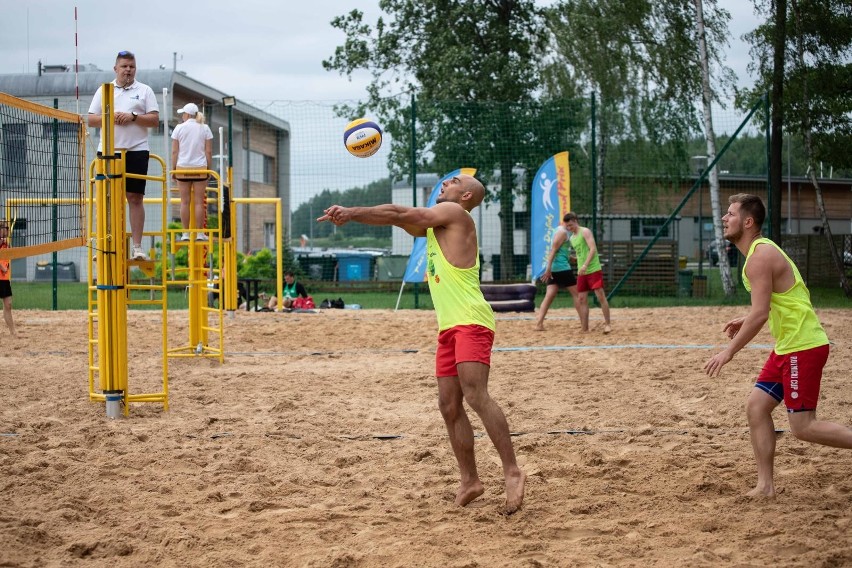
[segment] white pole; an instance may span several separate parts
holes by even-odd
[[[401,296],[405,285],[405,281],[403,280],[402,282],[394,312],[395,311],[399,310],[399,305],[401,300]]]
[[[169,181],[168,172],[172,169],[172,165],[170,163],[171,150],[170,149],[169,130],[168,126],[170,113],[169,109],[168,94],[168,88],[162,88],[163,104],[163,121],[164,127],[163,131],[164,149],[164,159],[166,166],[166,170],[165,174],[166,180],[166,186],[169,187]]]

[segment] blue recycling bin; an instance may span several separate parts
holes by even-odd
[[[371,265],[372,257],[368,255],[346,254],[348,255],[338,255],[338,280],[342,282],[349,281],[362,281],[371,279]]]

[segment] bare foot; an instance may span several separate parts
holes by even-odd
[[[480,496],[484,493],[484,488],[482,484],[478,479],[476,482],[466,486],[460,486],[457,492],[455,500],[455,504],[462,507],[465,506]]]
[[[604,334],[608,334],[611,333],[612,330],[610,325],[609,324],[605,324],[603,331]]]
[[[518,511],[521,507],[523,500],[525,487],[526,475],[523,471],[519,469],[516,475],[507,476],[506,481],[506,501],[503,513],[506,515],[510,515]]]
[[[539,323],[537,323],[534,329],[536,331],[545,331],[543,324]]]
[[[746,497],[759,498],[774,498],[776,494],[774,486],[764,487],[757,486],[746,494]]]

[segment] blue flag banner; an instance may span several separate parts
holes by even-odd
[[[427,280],[426,273],[427,258],[426,251],[426,237],[416,237],[414,244],[403,278],[403,282],[423,282]],[[460,168],[447,174],[438,181],[433,188],[428,201],[425,207],[432,207],[435,203],[440,193],[442,184],[446,181],[458,175],[463,174],[473,176],[476,172],[476,168]]]
[[[532,202],[530,235],[531,239],[531,275],[534,282],[545,272],[554,232],[561,222],[563,216],[570,211],[570,183],[569,152],[561,152],[548,159],[539,169],[532,181]]]

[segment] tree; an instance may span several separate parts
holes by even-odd
[[[777,106],[789,133],[801,136],[808,165],[808,175],[816,191],[818,208],[841,284],[847,296],[852,295],[827,219],[816,172],[818,163],[825,162],[840,170],[852,167],[852,157],[848,150],[852,143],[852,45],[852,7],[847,0],[810,0],[766,1],[756,0],[756,8],[767,17],[767,22],[746,37],[752,44],[755,63],[749,68],[757,72],[759,79],[754,89],[741,94],[740,101],[745,103],[765,90],[777,77],[779,68],[783,68],[783,99],[773,88],[773,107]],[[779,52],[774,43],[784,36],[783,65],[779,61]],[[781,156],[773,154],[772,160],[781,163]],[[770,52],[774,57],[774,65],[770,67]],[[781,25],[786,26],[783,32],[776,30]],[[777,12],[781,10],[787,10],[783,17]]]
[[[703,0],[694,0],[696,19],[696,26],[702,81],[702,103],[708,165],[714,162],[716,157],[716,138],[713,126],[712,111],[713,92],[710,85],[711,81],[710,65],[708,57],[703,11]],[[720,251],[719,258],[720,276],[725,293],[728,297],[735,295],[736,291],[734,282],[731,273],[727,254],[720,254],[725,248],[721,220],[718,165],[712,165],[709,182],[710,187],[711,207],[714,230],[715,250]]]
[[[815,97],[811,95],[811,80],[833,78],[838,62],[835,58],[838,51],[852,53],[852,6],[844,4],[847,12],[845,41],[832,45],[834,38],[829,36],[827,45],[819,46],[823,31],[820,25],[822,18],[818,8],[811,3],[801,3],[797,0],[790,0],[794,18],[796,57],[796,75],[800,75],[801,98],[799,108],[799,127],[803,136],[806,154],[809,158],[809,177],[815,189],[818,208],[821,216],[823,227],[842,287],[847,297],[852,297],[852,290],[846,277],[843,262],[834,242],[826,214],[820,185],[816,176],[816,155],[821,154],[833,155],[837,152],[831,145],[827,145],[825,138],[831,141],[835,135],[846,138],[846,142],[852,141],[852,120],[848,117],[852,109],[852,100],[847,100],[846,108],[826,100],[824,91],[814,87]],[[847,64],[845,69],[847,83],[841,88],[847,92],[847,99],[852,99],[848,80],[852,78],[852,64]],[[815,59],[821,54],[825,59],[810,69],[805,58],[806,50],[810,57]],[[835,118],[832,111],[845,111],[845,117]],[[848,156],[839,156],[841,160],[849,160]],[[835,89],[832,85],[828,96]],[[848,144],[843,152],[848,152]],[[825,132],[827,125],[829,132]]]
[[[554,55],[545,72],[545,87],[551,93],[579,93],[590,88],[600,95],[597,142],[597,207],[599,213],[606,209],[607,197],[608,158],[613,145],[628,139],[649,140],[656,152],[665,152],[671,175],[684,175],[688,167],[687,140],[700,129],[694,105],[702,96],[702,83],[696,35],[694,10],[689,0],[562,0],[546,12],[553,37]],[[705,3],[708,7],[704,20],[708,64],[717,70],[716,82],[722,89],[733,83],[732,72],[722,65],[720,49],[726,41],[728,12],[717,8],[715,0]]]
[[[575,122],[573,116],[553,115],[561,127],[538,132],[530,129],[530,113],[553,112],[553,104],[534,100],[540,85],[539,60],[547,43],[541,12],[532,0],[380,0],[379,7],[389,18],[380,17],[373,28],[363,23],[363,13],[356,9],[333,20],[331,25],[343,31],[347,39],[322,66],[349,76],[357,70],[368,70],[372,75],[367,101],[340,111],[360,115],[368,108],[376,112],[392,139],[390,171],[398,177],[411,170],[412,154],[419,166],[431,165],[439,174],[462,166],[475,167],[487,181],[497,169],[500,187],[496,195],[501,211],[501,256],[506,260],[514,257],[514,195],[526,189],[518,169],[536,168],[548,155],[535,162],[543,154],[564,149],[564,141],[580,138],[567,132]],[[511,262],[502,262],[501,278],[508,278],[513,267]],[[411,148],[413,130],[417,147]],[[513,141],[500,147],[498,140]],[[558,139],[555,151],[550,143]],[[408,96],[398,94],[400,90],[409,92]],[[396,90],[397,96],[384,96]]]
[[[292,230],[293,234],[299,235],[303,234],[313,238],[329,237],[333,232],[344,237],[348,231],[352,231],[354,226],[336,227],[328,223],[316,224],[316,218],[321,215],[322,211],[333,204],[339,204],[345,206],[369,206],[387,203],[392,199],[391,179],[385,178],[370,183],[363,187],[357,187],[344,191],[331,191],[327,189],[314,196],[294,210],[291,216]],[[391,236],[391,227],[383,226],[357,225],[357,235],[386,239],[390,242]]]

